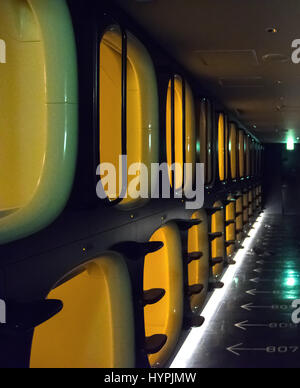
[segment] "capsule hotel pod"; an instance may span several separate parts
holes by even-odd
[[[251,162],[250,155],[251,157],[250,150],[250,136],[246,134],[244,136],[244,143],[245,161],[245,176],[248,178],[250,178],[251,172]]]
[[[256,191],[255,186],[252,190],[252,210],[254,215],[256,215],[257,208],[256,201]]]
[[[245,144],[244,139],[245,141],[244,135],[244,131],[240,129],[238,132],[238,146],[239,164],[239,178],[242,179],[245,177]]]
[[[194,167],[196,155],[195,128],[195,111],[193,94],[191,89],[187,82],[179,75],[174,75],[169,82],[167,94],[166,119],[166,148],[167,162],[170,169],[173,165],[173,171],[170,175],[170,182],[174,190],[181,190],[183,187],[192,189],[195,176],[195,171]],[[184,168],[184,163],[188,163],[193,166],[193,170],[191,174],[186,174]]]
[[[139,206],[145,203],[146,199],[150,197],[151,189],[151,163],[158,163],[158,96],[156,76],[151,57],[140,41],[127,31],[123,33],[118,26],[111,26],[104,33],[100,43],[99,107],[99,160],[103,167],[102,175],[100,171],[103,187],[110,203],[117,204],[122,208],[127,209]],[[114,167],[116,175],[116,185],[110,185],[106,179],[108,162]],[[127,157],[127,167],[119,161],[122,156]]]
[[[225,241],[226,249],[226,253],[228,258],[229,258],[233,255],[235,251],[236,239],[236,201],[230,194],[227,199],[228,203],[226,207],[226,218],[225,222],[226,232],[226,243]]]
[[[159,229],[153,234],[150,241],[164,242],[164,247],[158,251],[147,255],[145,259],[144,274],[144,290],[161,289],[165,291],[165,296],[158,302],[152,305],[145,306],[144,315],[146,336],[150,337],[154,335],[164,335],[168,338],[161,350],[154,354],[149,355],[149,362],[152,367],[163,367],[172,355],[177,345],[181,332],[183,321],[183,301],[184,295],[182,249],[180,233],[178,228],[175,223],[170,222]]]
[[[226,145],[228,141],[228,131],[227,122],[226,118],[222,112],[220,115],[219,113],[218,126],[218,158],[219,174],[219,178],[221,182],[225,181],[227,179],[228,169],[227,150],[228,150]]]
[[[230,124],[229,137],[229,147],[230,167],[230,172],[231,178],[232,180],[236,180],[238,176],[238,146],[237,129],[236,124],[232,123]]]
[[[244,226],[248,226],[249,220],[249,195],[248,191],[245,191],[243,194],[243,224]]]
[[[208,99],[204,98],[198,102],[197,109],[197,119],[196,142],[196,150],[197,162],[204,164],[205,172],[205,185],[210,186],[213,182],[213,169],[214,171],[213,162],[213,133],[212,110],[211,104]]]
[[[243,237],[243,231],[244,227],[243,216],[244,213],[243,208],[243,194],[240,192],[239,191],[236,195],[236,220],[235,224],[236,232],[236,238],[238,242],[242,242],[241,241]]]
[[[214,276],[218,278],[222,275],[224,267],[225,255],[225,218],[224,209],[222,204],[219,200],[213,207],[218,210],[211,216],[211,258],[213,265],[215,260],[217,262],[213,267],[213,272]]]
[[[78,100],[77,93],[77,65],[74,33],[68,8],[64,0],[0,0],[0,34],[6,43],[6,63],[0,65],[0,180],[1,184],[0,205],[0,245],[26,237],[46,227],[59,215],[64,208],[69,197],[73,181],[76,161]]]
[[[197,252],[201,253],[199,260],[199,256],[196,260],[191,260],[188,265],[188,276],[189,286],[198,285],[202,285],[203,287],[201,293],[190,296],[190,306],[193,312],[196,313],[200,312],[203,307],[206,300],[208,288],[208,284],[210,273],[209,245],[208,234],[208,220],[205,210],[194,212],[192,219],[201,220],[201,223],[192,227],[188,233],[188,252],[191,253]]]
[[[135,366],[135,342],[131,285],[127,268],[124,259],[116,253],[107,253],[76,269],[59,282],[49,294],[48,298],[63,301],[63,310],[53,318],[35,329],[31,352],[31,368],[131,368]]]

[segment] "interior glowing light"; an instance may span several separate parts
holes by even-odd
[[[291,137],[289,137],[287,141],[287,150],[291,151],[294,150],[295,146],[294,143],[294,139]]]
[[[253,226],[253,228],[250,232],[248,237],[243,241],[243,249],[240,249],[236,254],[234,259],[236,264],[227,268],[221,280],[224,284],[224,288],[215,290],[201,314],[205,319],[204,324],[199,328],[195,328],[191,330],[188,336],[172,362],[170,368],[188,368],[194,357],[194,352],[199,352],[199,348],[201,341],[210,325],[210,323],[213,318],[230,287],[234,281],[235,275],[242,264],[249,249],[264,219],[264,215],[262,213],[258,218]]]
[[[296,282],[295,278],[288,278],[286,281],[286,285],[289,286],[295,286]]]

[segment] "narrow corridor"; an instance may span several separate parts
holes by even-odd
[[[297,317],[297,309],[292,307],[292,303],[300,297],[300,248],[299,233],[300,223],[299,218],[290,216],[266,216],[241,265],[238,269],[230,286],[216,313],[212,318],[203,336],[194,353],[190,355],[188,362],[184,366],[179,363],[175,366],[182,366],[200,368],[264,368],[268,367],[277,368],[300,367],[300,345],[298,325],[294,324],[292,320],[294,310]]]

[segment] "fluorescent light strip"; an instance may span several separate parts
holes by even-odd
[[[192,329],[176,356],[170,367],[171,368],[188,368],[191,363],[195,351],[199,352],[199,345],[207,329],[210,325],[210,323],[229,289],[236,274],[243,262],[246,254],[258,231],[264,219],[264,215],[262,213],[258,218],[253,226],[253,228],[250,232],[248,237],[243,241],[243,249],[241,249],[236,253],[235,258],[236,264],[228,267],[221,280],[224,284],[224,288],[215,290],[204,309],[201,315],[204,316],[205,320],[204,324],[199,328]]]

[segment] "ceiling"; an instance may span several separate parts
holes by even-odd
[[[292,41],[300,37],[300,0],[149,0],[113,0],[131,16],[174,57],[188,70],[202,81],[204,87],[221,100],[228,109],[236,112],[239,119],[261,140],[267,142],[284,142],[289,134],[300,138],[300,65],[293,64],[291,60],[292,48]],[[275,56],[263,58],[268,54],[279,54],[287,59],[284,63]],[[277,28],[277,33],[266,32],[267,28]]]

